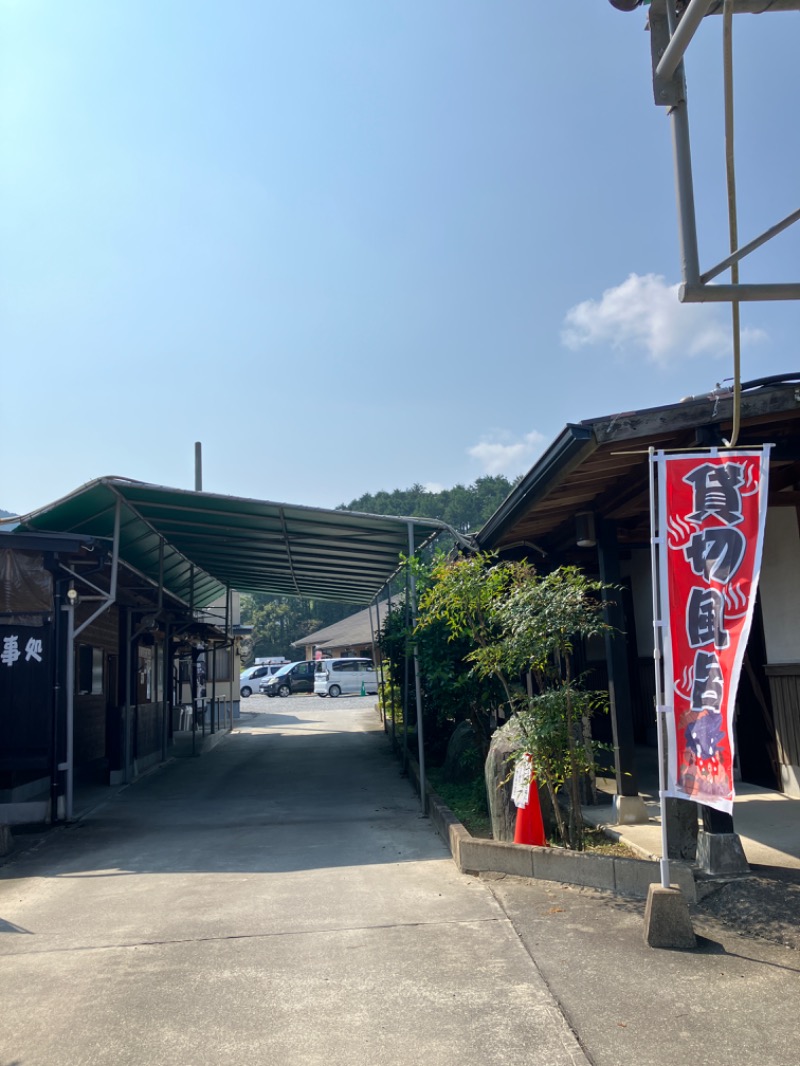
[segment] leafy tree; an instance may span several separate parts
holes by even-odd
[[[479,477],[471,486],[458,485],[437,493],[427,491],[420,483],[408,489],[366,494],[339,508],[376,514],[437,518],[463,533],[478,529],[494,512],[513,486],[504,476]],[[255,656],[282,655],[291,658],[298,653],[290,645],[309,633],[338,621],[363,608],[363,606],[319,601],[307,601],[297,597],[258,594],[242,598],[242,622],[253,625],[253,652]]]
[[[455,636],[442,618],[429,618],[422,628],[412,631],[404,605],[400,604],[387,615],[381,633],[381,652],[389,663],[393,678],[401,687],[406,674],[406,661],[413,656],[413,645],[416,644],[419,664],[426,748],[434,758],[444,756],[448,742],[456,725],[465,720],[469,720],[485,756],[488,750],[490,730],[487,708],[498,706],[503,700],[502,688],[494,677],[479,678],[466,659],[473,645],[467,635]],[[424,591],[437,565],[414,562],[419,587]],[[416,694],[412,686],[406,696],[411,713],[416,715]]]
[[[552,797],[556,789],[565,785],[569,795],[569,827],[559,822],[561,837],[571,848],[582,849],[581,781],[595,773],[595,745],[591,740],[590,719],[594,712],[607,709],[607,693],[583,689],[584,677],[574,672],[575,642],[605,634],[610,628],[603,618],[603,606],[599,596],[605,586],[588,578],[576,567],[562,567],[546,575],[517,583],[507,596],[495,606],[494,617],[503,634],[495,657],[479,649],[471,656],[478,672],[500,668],[512,672],[524,672],[532,678],[534,690],[514,698],[514,707],[526,750],[530,753],[537,778],[545,781]],[[554,803],[555,817],[560,818],[559,806]]]
[[[253,626],[253,657],[282,656],[292,659],[297,657],[298,649],[290,647],[293,642],[312,632],[341,620],[364,607],[336,602],[306,599],[298,597],[254,594],[242,596],[242,623]]]
[[[483,552],[454,561],[439,556],[432,564],[427,585],[420,594],[416,634],[421,665],[425,664],[440,684],[450,678],[453,688],[449,699],[463,702],[465,711],[456,720],[468,716],[485,756],[488,752],[492,711],[504,702],[510,704],[513,698],[507,677],[502,670],[477,670],[470,666],[476,648],[488,656],[501,635],[494,619],[494,606],[508,593],[515,571],[509,564],[486,565],[490,557]],[[514,564],[519,572],[527,568],[527,564]]]
[[[517,720],[523,741],[517,754],[530,753],[536,775],[549,789],[562,842],[573,849],[582,849],[581,780],[594,769],[594,749],[589,726],[590,715],[605,705],[607,694],[585,691],[574,669],[574,642],[603,633],[609,628],[602,618],[602,605],[597,596],[604,586],[585,577],[576,567],[561,568],[541,577],[528,562],[499,562],[490,554],[477,554],[468,558],[438,562],[432,570],[431,583],[420,598],[417,633],[420,649],[441,624],[446,627],[451,642],[467,640],[471,647],[463,659],[473,679],[495,679],[503,689],[501,701]],[[569,824],[563,822],[555,793],[567,789]],[[485,729],[493,704],[484,704],[474,716]]]

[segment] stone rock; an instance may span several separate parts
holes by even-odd
[[[513,842],[516,816],[516,809],[511,798],[512,781],[506,780],[512,768],[510,760],[512,752],[519,744],[519,732],[513,719],[493,733],[488,754],[485,764],[485,780],[493,839],[502,842]]]
[[[516,808],[511,798],[513,770],[512,753],[519,748],[520,738],[517,723],[512,718],[493,734],[487,759],[485,763],[485,780],[493,839],[502,842],[513,842],[516,819]],[[554,820],[549,795],[545,787],[539,787],[539,796],[545,831],[548,836],[554,831]]]
[[[463,721],[457,725],[448,743],[446,755],[442,770],[447,780],[456,783],[471,781],[476,775],[476,767],[480,766],[481,757],[480,750],[472,725],[469,721]]]

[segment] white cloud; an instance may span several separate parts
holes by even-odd
[[[424,490],[430,493],[437,494],[444,491],[445,487],[443,484],[436,482],[426,482],[423,486]]]
[[[604,292],[600,300],[588,300],[574,306],[567,312],[561,338],[564,345],[574,350],[587,346],[605,344],[616,350],[644,350],[651,361],[665,368],[676,360],[704,355],[713,357],[725,355],[733,350],[728,304],[681,304],[678,299],[678,285],[668,285],[663,276],[652,274],[643,275],[631,274],[623,283]],[[742,332],[742,344],[753,343],[764,339],[767,335],[761,330],[744,328]]]
[[[535,430],[526,434],[520,439],[515,440],[506,431],[497,431],[485,437],[477,444],[468,449],[468,454],[480,463],[485,474],[494,475],[502,474],[514,476],[526,470],[540,451],[545,441],[544,435]]]

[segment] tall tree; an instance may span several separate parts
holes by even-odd
[[[336,602],[306,599],[292,596],[276,596],[265,594],[243,595],[242,602],[242,623],[253,626],[252,653],[254,657],[284,656],[292,660],[298,656],[298,650],[291,647],[293,642],[310,633],[339,621],[364,607]]]
[[[459,485],[433,493],[417,482],[409,488],[364,495],[338,508],[366,513],[440,519],[461,533],[473,532],[479,529],[494,512],[513,487],[513,483],[501,475],[478,478],[473,485]],[[291,658],[298,653],[290,644],[311,632],[334,623],[362,609],[364,605],[356,605],[304,600],[296,597],[261,595],[243,597],[242,605],[242,622],[253,625],[253,652],[254,656],[283,655]]]
[[[367,493],[347,504],[341,504],[338,508],[374,514],[397,515],[412,517],[436,518],[447,523],[460,533],[476,532],[496,510],[517,482],[511,482],[502,475],[479,477],[474,484],[466,486],[458,484],[452,488],[434,492],[428,491],[420,484],[415,484],[407,489],[397,489],[391,492],[383,491],[373,494]]]

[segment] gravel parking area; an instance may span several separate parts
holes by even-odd
[[[278,697],[270,697],[260,693],[241,701],[240,707],[242,718],[247,714],[314,712],[318,713],[322,711],[351,710],[374,707],[378,697],[373,695],[363,697],[359,695],[332,697],[323,697],[313,694],[295,694],[284,698]]]

